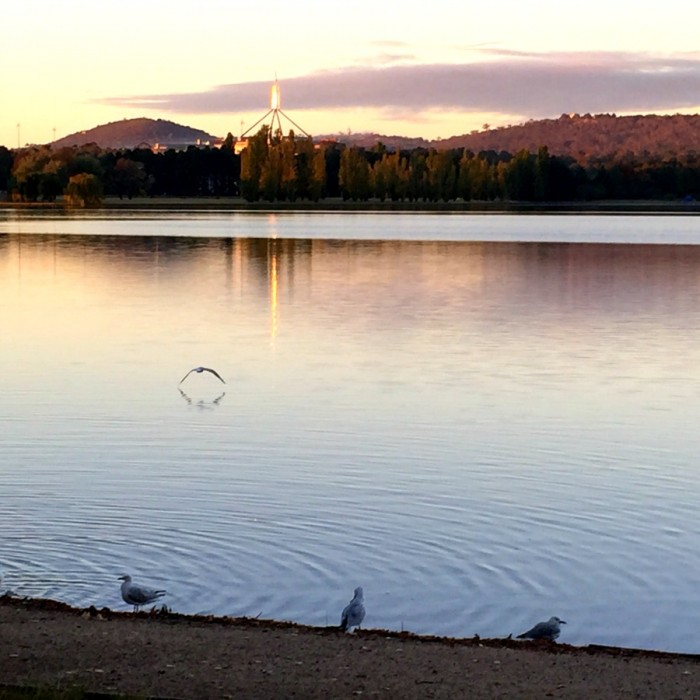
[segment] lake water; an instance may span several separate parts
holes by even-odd
[[[699,652],[700,518],[700,219],[691,216],[164,213],[39,214],[0,210],[0,357],[3,369],[0,405],[0,570],[17,594],[123,609],[117,578],[122,572],[170,592],[165,602],[178,612],[261,616],[318,625],[335,624],[356,585],[365,587],[367,626],[458,636],[505,636],[555,614],[568,621],[560,641]],[[214,367],[227,384],[208,374],[183,375],[195,365]]]

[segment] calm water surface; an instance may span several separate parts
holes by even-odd
[[[124,609],[116,578],[123,572],[169,591],[167,602],[176,611],[271,617],[322,625],[336,623],[356,584],[365,587],[368,626],[461,636],[514,634],[553,614],[569,621],[560,639],[575,644],[597,643],[699,652],[700,506],[700,248],[696,217],[349,215],[174,215],[42,216],[0,212],[0,300],[2,383],[0,408],[0,570],[16,593]],[[216,367],[226,384],[205,373],[179,380],[193,365]]]

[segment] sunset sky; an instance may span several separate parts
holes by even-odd
[[[383,134],[443,138],[491,125],[500,126],[575,112],[630,114],[700,113],[700,6],[683,0],[588,0],[584,2],[493,0],[484,3],[437,0],[425,3],[355,1],[339,4],[318,0],[253,3],[207,0],[166,3],[149,0],[24,0],[3,5],[0,50],[0,144],[13,148],[28,143],[42,143],[105,123],[142,116],[167,119],[221,136],[250,128],[269,108],[271,83],[278,77],[283,110],[306,131],[314,135],[369,131]]]

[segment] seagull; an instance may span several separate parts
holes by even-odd
[[[209,372],[218,378],[221,382],[225,384],[225,382],[221,376],[213,369],[205,367],[199,366],[201,367],[196,367],[192,369],[184,376],[180,382],[180,385],[192,372],[201,373],[205,371]]]
[[[518,639],[546,639],[552,641],[556,640],[560,633],[560,624],[566,624],[566,622],[555,616],[554,616],[545,622],[540,622],[530,629],[522,634],[518,635]]]
[[[340,627],[340,631],[351,631],[351,628],[359,626],[362,622],[365,616],[365,610],[363,602],[363,587],[357,587],[354,591],[354,597],[344,609],[342,613]]]
[[[133,612],[137,612],[140,606],[153,602],[166,594],[166,590],[157,590],[146,588],[136,584],[132,583],[132,576],[125,574],[118,578],[123,581],[121,588],[122,597],[125,602],[134,606]]]

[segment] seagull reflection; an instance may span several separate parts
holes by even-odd
[[[209,401],[202,399],[195,401],[180,388],[177,389],[188,405],[194,405],[201,409],[211,409],[219,405],[226,394],[226,392],[221,393],[217,398]]]

